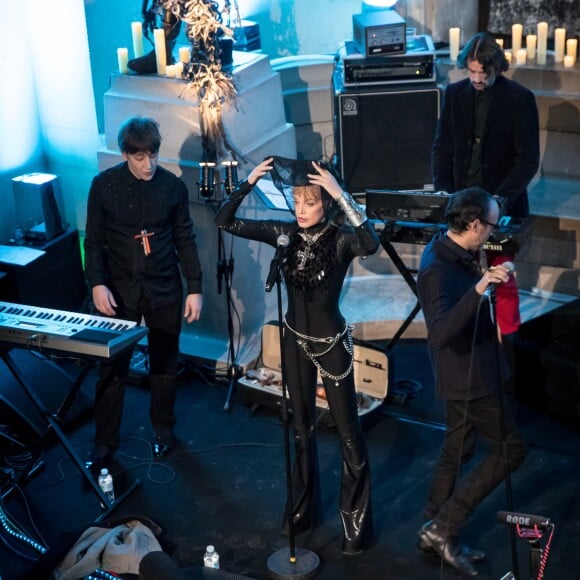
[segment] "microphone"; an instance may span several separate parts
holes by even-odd
[[[523,527],[532,527],[537,526],[541,528],[545,528],[552,524],[551,523],[550,519],[542,516],[504,511],[498,511],[496,517],[498,522],[506,524],[519,525]]]
[[[495,287],[499,284],[495,283],[490,283],[489,285],[483,293],[482,296],[488,297],[495,291]],[[510,261],[503,262],[501,265],[505,268],[511,273],[515,272],[516,268],[514,263]],[[498,266],[493,266],[488,269],[492,270]]]
[[[277,245],[275,253],[271,263],[269,272],[265,286],[265,291],[270,292],[278,276],[278,272],[287,247],[290,241],[289,236],[282,234],[277,237]]]

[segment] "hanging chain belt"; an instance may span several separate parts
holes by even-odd
[[[347,323],[341,332],[337,333],[334,337],[314,337],[303,334],[292,328],[284,316],[284,324],[297,338],[297,343],[303,350],[308,358],[320,372],[321,376],[328,378],[335,381],[336,386],[339,386],[339,381],[348,376],[352,371],[354,360],[354,352],[352,336],[353,325]],[[337,345],[340,340],[350,356],[350,360],[348,368],[341,375],[334,375],[325,370],[321,364],[317,359],[327,354]],[[325,350],[319,353],[315,353],[310,350],[308,346],[308,342],[317,343],[322,343],[330,345]]]

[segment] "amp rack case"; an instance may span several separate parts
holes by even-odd
[[[261,355],[256,361],[254,368],[249,368],[238,381],[239,391],[243,399],[255,409],[261,406],[278,407],[282,396],[280,344],[279,339],[279,325],[276,321],[264,324],[262,331]],[[375,416],[386,398],[393,371],[391,363],[387,353],[375,347],[366,345],[355,341],[354,348],[354,375],[358,406],[358,413],[364,426]],[[318,379],[316,404],[320,420],[332,427],[333,423],[324,392],[324,388],[319,374]],[[291,365],[291,360],[285,362]]]

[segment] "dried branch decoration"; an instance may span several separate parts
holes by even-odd
[[[190,62],[184,65],[183,77],[190,81],[184,91],[193,93],[198,97],[204,158],[204,162],[217,162],[219,158],[229,157],[235,159],[242,157],[229,142],[222,122],[222,109],[227,106],[236,106],[237,92],[231,75],[223,71],[219,59],[219,38],[224,35],[232,36],[233,32],[221,22],[221,15],[216,2],[209,0],[162,0],[164,9],[169,11],[186,24],[186,33],[192,45]]]

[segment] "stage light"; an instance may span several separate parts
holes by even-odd
[[[229,197],[238,184],[238,177],[237,172],[238,162],[234,160],[228,160],[230,161],[225,161],[221,164],[225,169],[225,178],[223,183],[226,193]]]
[[[213,197],[215,186],[215,180],[216,164],[209,162],[200,162],[199,164],[200,174],[199,172],[198,191],[200,196],[208,200]]]

